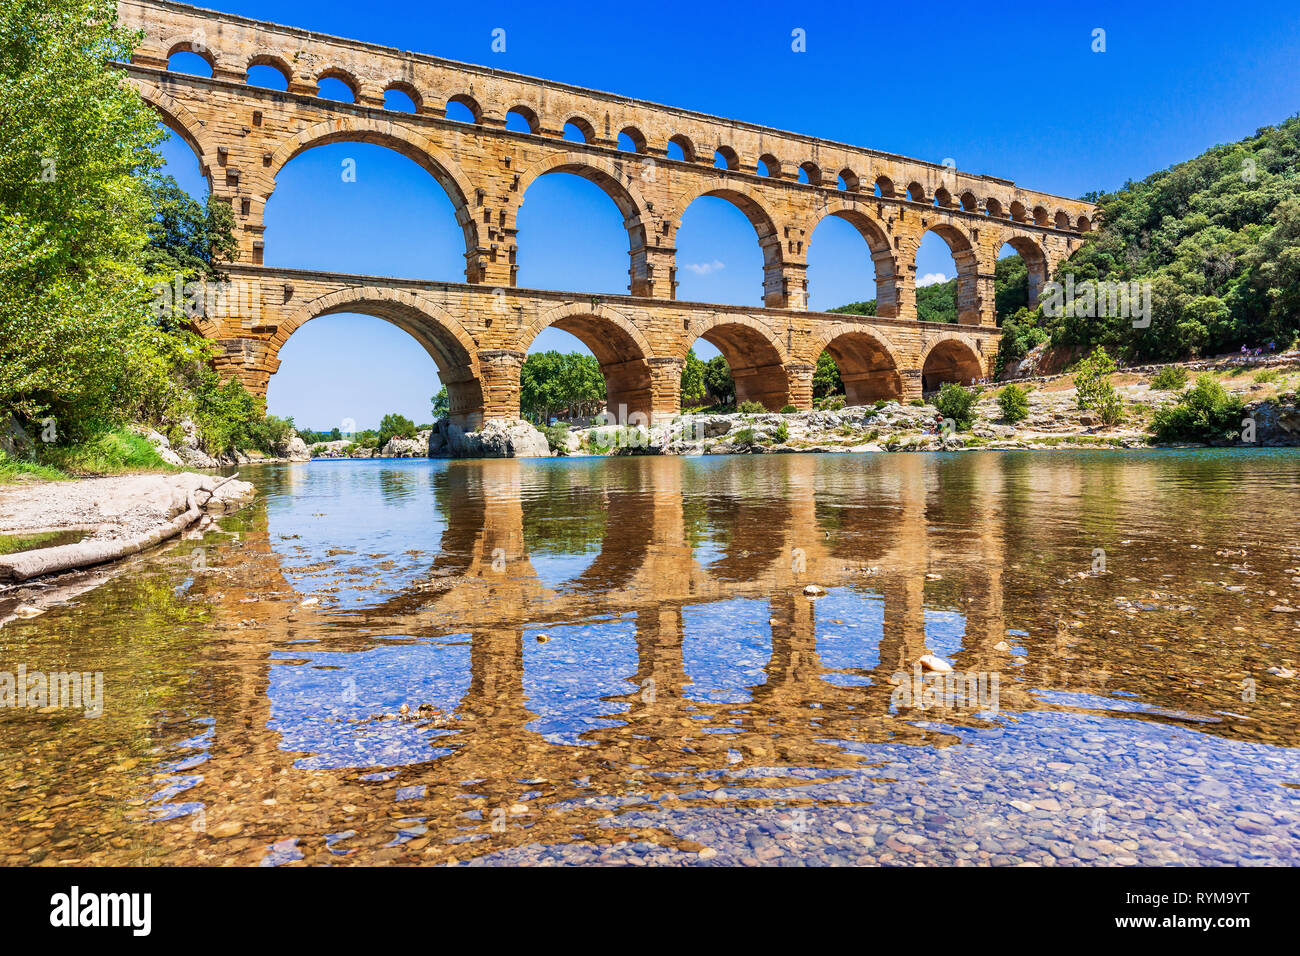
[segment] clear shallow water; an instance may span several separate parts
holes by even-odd
[[[1300,665],[1300,614],[1274,608],[1300,607],[1300,543],[1295,536],[1300,455],[1191,451],[449,462],[320,462],[247,471],[263,497],[204,537],[149,556],[70,604],[0,629],[0,671],[103,671],[105,714],[95,719],[70,710],[0,709],[0,862],[311,864],[396,862],[867,863],[1300,863],[1300,682],[1265,672]],[[950,661],[971,695],[915,686],[912,662],[927,652]]]

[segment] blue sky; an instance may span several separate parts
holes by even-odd
[[[647,99],[935,161],[951,157],[962,170],[1008,177],[1029,187],[1069,196],[1120,185],[1291,116],[1300,106],[1300,7],[1293,3],[1159,5],[1094,3],[1062,9],[1051,3],[929,3],[910,12],[853,6],[764,12],[761,6],[732,3],[430,5],[380,0],[366,3],[214,0],[224,11]],[[450,203],[432,179],[406,158],[371,144],[334,144],[302,154],[283,169],[266,213],[266,262],[271,265],[463,281],[463,246]],[[432,360],[404,333],[371,316],[330,316],[307,323],[286,343],[268,395],[270,410],[306,427],[329,428],[348,417],[369,428],[388,410],[425,422],[438,384]],[[558,173],[533,184],[519,215],[519,285],[621,294],[627,290],[627,238],[614,204],[591,183]],[[681,299],[759,305],[762,259],[749,222],[724,200],[705,198],[688,209],[677,240]],[[816,230],[809,247],[810,307],[823,309],[875,295],[865,244],[848,224],[831,218]],[[170,172],[196,196],[205,190],[189,147],[174,139],[163,150]],[[931,234],[918,256],[918,276],[951,278],[955,270],[945,244]],[[575,338],[550,329],[533,344],[535,349],[584,350]],[[357,160],[356,183],[344,183],[339,170],[344,158]],[[807,52],[791,51],[791,31],[806,30]],[[489,49],[495,28],[506,30],[506,53]],[[1092,52],[1093,30],[1105,29],[1106,52]],[[697,354],[717,354],[701,341]]]

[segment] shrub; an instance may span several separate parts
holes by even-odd
[[[759,402],[755,401],[743,401],[738,404],[736,408],[737,412],[743,414],[761,414],[767,411],[766,407]]]
[[[1207,373],[1197,377],[1195,385],[1183,392],[1173,406],[1156,410],[1151,429],[1160,441],[1213,441],[1230,440],[1238,436],[1246,409],[1240,398],[1231,394]]]
[[[934,400],[934,404],[939,413],[946,419],[952,419],[960,430],[968,430],[973,421],[973,410],[977,397],[976,393],[956,383],[944,383]]]
[[[908,404],[911,406],[920,407],[925,405],[926,401],[921,398],[917,398],[910,400]]]
[[[565,452],[567,448],[567,438],[570,430],[566,424],[557,424],[552,426],[547,426],[540,429],[546,438],[551,451],[556,452]]]
[[[1282,373],[1276,369],[1265,369],[1256,373],[1253,379],[1254,382],[1263,384],[1276,382],[1282,379]]]
[[[785,443],[789,437],[789,429],[786,422],[780,421],[776,427],[773,434],[774,440],[779,443]]]
[[[1096,410],[1105,425],[1116,425],[1123,417],[1122,401],[1108,377],[1117,368],[1102,346],[1098,348],[1081,361],[1075,369],[1074,378],[1077,407],[1081,410]]]
[[[749,445],[755,443],[755,431],[751,428],[747,428],[737,431],[732,438],[733,444],[742,445]]]
[[[798,409],[792,404],[786,404],[781,410],[781,414],[790,414],[797,413]]]
[[[389,413],[382,417],[377,438],[377,446],[381,448],[387,445],[390,440],[394,438],[413,439],[416,434],[416,427],[410,419],[398,413]]]
[[[878,410],[884,407],[890,403],[887,400],[881,399],[876,401],[872,405],[872,409]]]
[[[1029,412],[1028,393],[1021,386],[1014,384],[1008,384],[999,392],[998,403],[1005,421],[1013,423],[1022,421],[1028,417]]]
[[[1150,387],[1155,390],[1172,391],[1180,390],[1186,386],[1188,377],[1186,369],[1180,366],[1165,366],[1152,378]]]

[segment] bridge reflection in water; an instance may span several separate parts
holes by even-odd
[[[1186,733],[1277,743],[1294,737],[1295,721],[1272,709],[1234,724],[1220,714],[1253,714],[1231,678],[1248,657],[1180,660],[1177,677],[1142,666],[1143,649],[1183,626],[1173,601],[1147,624],[1122,602],[1147,590],[1115,574],[1088,575],[1094,544],[1136,571],[1159,544],[1141,536],[1164,465],[1081,468],[1009,456],[899,457],[810,457],[318,464],[261,475],[270,500],[244,515],[241,540],[227,546],[193,588],[212,597],[243,663],[219,671],[220,699],[199,782],[151,808],[155,815],[201,806],[207,822],[239,820],[249,861],[268,852],[311,862],[402,860],[676,859],[716,844],[729,860],[921,858],[899,821],[932,838],[966,813],[999,831],[1011,812],[992,781],[958,807],[927,807],[925,793],[970,771],[943,756],[1003,739],[1011,723],[1090,714],[1074,733],[1125,722],[1139,733]],[[908,707],[899,703],[897,675],[926,653],[940,653],[959,672],[996,680],[995,706]],[[1043,772],[1040,799],[1074,791],[1067,774],[1041,771],[1055,757],[1045,743],[1017,755],[1016,770]],[[1063,815],[1049,826],[1058,841],[1086,838],[1087,818]],[[915,793],[882,820],[868,810],[904,784]],[[1215,505],[1200,516],[1209,535],[1223,516]],[[953,847],[930,844],[929,860],[948,860]],[[1129,712],[1093,719],[1120,698]],[[808,583],[830,591],[817,601],[803,594]]]

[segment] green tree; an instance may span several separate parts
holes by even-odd
[[[839,369],[832,356],[827,351],[823,351],[818,358],[813,377],[813,398],[822,398],[832,394],[844,394],[844,388]]]
[[[723,356],[719,355],[712,358],[705,364],[704,375],[705,387],[716,403],[724,406],[733,404],[735,397],[735,386],[729,366]]]
[[[976,393],[956,383],[949,382],[943,384],[934,400],[934,406],[945,419],[952,419],[959,430],[968,430],[974,422],[974,406],[978,398]]]
[[[377,436],[377,447],[382,448],[393,438],[414,438],[416,433],[415,424],[408,418],[398,413],[390,413],[383,416],[381,420]]]
[[[704,401],[706,393],[705,380],[705,363],[699,359],[692,348],[688,351],[681,375],[681,403],[683,407],[695,407]]]
[[[447,417],[450,413],[450,406],[449,393],[446,385],[443,385],[437,393],[432,398],[432,412],[435,420]]]
[[[1004,420],[1011,423],[1017,423],[1028,417],[1029,412],[1028,393],[1024,388],[1013,383],[1003,387],[998,396],[998,401]]]
[[[1181,394],[1175,405],[1157,410],[1152,421],[1152,430],[1160,441],[1193,441],[1202,442],[1231,440],[1239,436],[1245,413],[1245,406],[1240,398],[1229,393],[1208,374],[1201,374],[1194,385]]]
[[[1076,390],[1076,405],[1081,410],[1096,410],[1105,424],[1113,425],[1122,420],[1122,402],[1109,377],[1117,368],[1103,347],[1099,347],[1078,363],[1074,372],[1074,383]]]

